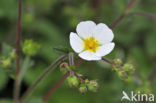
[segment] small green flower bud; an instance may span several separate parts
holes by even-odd
[[[65,74],[66,73],[68,72],[69,68],[69,67],[68,63],[64,62],[61,64],[60,65],[60,71]]]
[[[133,73],[135,70],[132,64],[130,64],[126,63],[125,65],[124,63],[123,70],[129,73]]]
[[[115,59],[114,61],[115,65],[121,65],[122,64],[122,60],[120,59]]]
[[[67,82],[70,87],[78,87],[79,83],[80,83],[79,79],[75,76],[70,76],[67,78]]]
[[[22,47],[23,52],[27,55],[28,55],[32,56],[36,54],[40,47],[41,46],[32,40],[25,40],[25,41]]]
[[[85,84],[81,84],[79,88],[79,91],[82,93],[86,93],[87,92],[87,88]]]
[[[16,57],[16,53],[14,49],[12,52],[11,51],[9,55],[11,59],[15,59]]]
[[[4,59],[1,61],[2,67],[3,68],[5,69],[10,67],[11,65],[11,61],[8,57],[7,59]]]
[[[118,75],[121,80],[125,80],[129,78],[128,77],[126,73],[127,72],[122,71],[118,71]]]
[[[86,78],[84,81],[85,84],[88,84],[89,82],[88,78],[87,80]]]
[[[96,80],[91,80],[87,85],[89,90],[93,92],[96,92],[99,86]]]

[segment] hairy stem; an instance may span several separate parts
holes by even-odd
[[[125,12],[127,12],[128,14],[129,11],[136,1],[137,0],[131,0],[127,6],[126,7]]]
[[[58,90],[58,86],[59,88],[60,86],[64,81],[70,74],[70,72],[66,72],[68,73],[64,74],[64,76],[53,86],[47,94],[43,97],[42,101],[45,102],[46,102],[47,99],[54,93],[57,88]]]
[[[114,61],[110,61],[107,59],[103,57],[102,56],[102,60],[111,65],[115,65]]]
[[[44,102],[48,101],[47,100],[54,92],[64,81],[69,75],[72,75],[70,74],[74,72],[70,69],[70,71],[69,71],[56,83],[49,91],[43,98],[42,101]],[[74,64],[73,53],[69,53],[69,58],[68,56],[69,60],[69,66],[75,65]]]
[[[112,29],[114,29],[117,25],[125,16],[125,14],[121,14],[112,24],[110,27]]]
[[[80,58],[80,60],[79,58],[75,64],[75,68],[77,68],[84,60]]]
[[[153,19],[151,20],[156,20],[156,15],[154,14],[149,13],[145,12],[131,12],[128,14],[135,15],[139,15],[147,17]]]
[[[74,60],[73,53],[70,53],[69,56],[69,64],[70,66],[74,65]],[[70,68],[71,69],[69,69],[72,75],[75,75],[82,83],[84,81],[79,75]]]
[[[129,13],[129,12],[131,8],[134,4],[136,1],[137,0],[131,0],[127,6],[126,7],[124,13],[120,14],[120,16],[114,21],[110,27],[112,29],[114,29],[120,22],[125,16],[125,13]]]
[[[42,73],[39,77],[28,89],[24,94],[21,99],[20,102],[21,103],[23,103],[26,98],[31,94],[33,90],[39,83],[50,71],[54,70],[55,66],[59,63],[63,61],[67,56],[65,55],[63,56],[62,56],[55,61]]]
[[[69,64],[70,66],[74,65],[74,57],[73,53],[69,53]]]
[[[28,68],[28,66],[30,62],[29,63],[30,57],[31,56],[26,56],[24,60],[23,61],[23,62],[19,76],[19,82],[20,86],[23,79],[25,73]]]
[[[21,31],[21,22],[22,8],[22,0],[18,0],[18,16],[17,27],[16,42],[16,54],[17,58],[16,59],[16,74],[14,88],[14,96],[13,101],[14,103],[18,103],[19,96],[20,90],[19,79],[20,65],[20,45]]]

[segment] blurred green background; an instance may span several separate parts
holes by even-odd
[[[131,63],[135,66],[136,72],[133,77],[129,82],[125,82],[120,79],[115,71],[112,70],[110,66],[102,61],[96,62],[88,62],[86,61],[78,67],[78,71],[88,78],[91,79],[97,79],[100,87],[97,93],[89,92],[85,94],[81,94],[78,90],[74,88],[69,88],[64,82],[55,92],[48,100],[47,103],[121,103],[122,91],[125,90],[128,94],[131,91],[141,90],[146,93],[147,92],[156,93],[156,78],[155,80],[156,72],[156,50],[156,23],[153,19],[146,17],[138,15],[126,15],[124,19],[120,22],[114,30],[113,29],[115,36],[114,41],[116,45],[115,49],[106,58],[113,60],[116,58],[121,58],[125,62]],[[21,94],[23,94],[30,84],[32,84],[36,79],[54,60],[60,56],[60,54],[56,54],[52,49],[53,47],[61,45],[65,47],[70,47],[69,42],[69,36],[70,32],[75,32],[76,25],[81,21],[88,20],[92,20],[98,23],[104,23],[110,25],[124,10],[126,6],[130,0],[23,0],[22,28],[22,45],[25,39],[31,39],[39,43],[41,47],[37,54],[30,59],[29,60],[29,68],[25,75],[22,83]],[[16,39],[17,9],[17,0],[0,0],[0,55],[7,55],[11,48],[15,48],[16,43]],[[27,103],[41,103],[41,99],[56,82],[63,76],[60,72],[58,66],[54,71],[49,73],[49,75],[44,78],[34,91],[27,99]],[[14,70],[14,64],[12,67],[5,69],[0,68],[0,103],[10,103],[12,98],[13,90],[13,80],[10,75],[10,71]],[[130,11],[137,11],[152,13],[156,13],[156,0],[137,0],[137,1]],[[21,62],[21,66],[26,56],[22,53]]]

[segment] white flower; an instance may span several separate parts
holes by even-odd
[[[94,60],[101,60],[102,58],[102,56],[104,56],[110,53],[113,49],[115,45],[112,41],[114,37],[114,35],[112,31],[109,27],[102,23],[97,24],[97,25],[92,21],[83,21],[78,24],[76,29],[77,33],[78,34],[71,32],[70,35],[70,44],[73,50],[77,53],[79,53],[79,57],[81,57],[81,58],[89,61]]]

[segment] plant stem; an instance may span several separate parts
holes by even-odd
[[[74,57],[73,53],[69,53],[69,64],[70,66],[74,65]]]
[[[28,68],[28,66],[30,62],[29,63],[30,59],[30,56],[26,56],[23,61],[21,69],[19,76],[19,82],[20,86],[23,79],[25,73]]]
[[[125,14],[121,14],[112,24],[110,27],[112,29],[114,29],[117,25],[125,16]]]
[[[136,1],[137,0],[131,0],[127,6],[126,7],[125,12],[128,13],[129,11]]]
[[[74,65],[74,60],[73,53],[69,53],[69,64],[70,66]],[[82,83],[84,81],[79,75],[70,68],[69,71],[70,69],[71,75],[75,75]]]
[[[114,61],[110,61],[107,59],[103,57],[102,56],[102,60],[111,65],[115,65]]]
[[[20,65],[20,45],[21,31],[21,22],[22,8],[22,0],[18,0],[18,20],[17,27],[16,42],[16,57],[17,55],[16,62],[16,74],[14,88],[14,96],[13,101],[14,103],[18,103],[19,96],[20,90],[19,79]]]
[[[114,21],[110,27],[112,29],[114,29],[117,25],[117,23],[118,25],[120,21],[125,17],[125,13],[129,13],[129,11],[136,1],[137,0],[131,0],[127,6],[126,7],[124,13],[120,14],[120,16]]]
[[[82,84],[84,81],[77,73],[73,71],[75,76],[79,79]]]
[[[80,60],[79,58],[75,64],[75,68],[77,68],[84,60],[80,58]]]
[[[156,15],[150,13],[142,12],[130,12],[129,14],[135,15],[139,15],[147,17],[153,19],[151,20],[156,20]]]
[[[54,70],[54,67],[59,63],[63,61],[67,56],[65,55],[63,56],[62,56],[55,61],[42,73],[39,77],[27,90],[22,97],[20,101],[20,103],[23,103],[24,101],[28,96],[29,95],[30,95],[33,90],[39,83],[50,71]]]
[[[64,81],[70,74],[70,72],[66,72],[68,73],[64,74],[64,76],[53,86],[47,94],[43,97],[42,101],[45,102],[46,102],[47,99],[54,93],[57,88],[58,90],[58,86],[59,88],[60,86]]]

